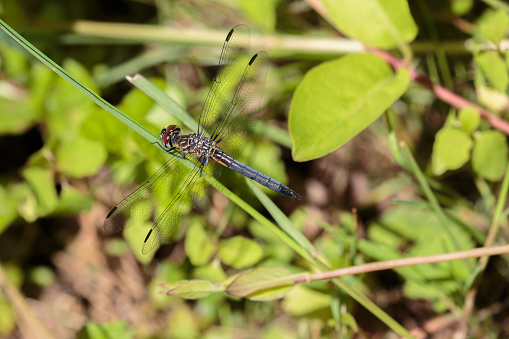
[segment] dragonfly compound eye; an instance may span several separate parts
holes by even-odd
[[[163,145],[167,145],[170,141],[170,134],[168,132],[163,130],[164,132],[164,134],[163,132],[161,136],[161,140],[163,144]]]

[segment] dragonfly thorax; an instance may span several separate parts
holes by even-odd
[[[198,133],[193,133],[189,134],[183,135],[177,137],[176,139],[177,145],[184,154],[188,153],[192,154],[197,157],[209,158],[213,156],[216,152],[220,152],[219,148],[214,141]]]

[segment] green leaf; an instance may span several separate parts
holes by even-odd
[[[501,179],[508,159],[508,148],[505,135],[498,131],[494,130],[479,132],[475,139],[475,143],[472,156],[472,166],[474,171],[483,178],[493,181],[497,181]]]
[[[29,191],[28,186],[24,183],[17,183],[5,187],[0,184],[0,206],[2,206],[2,211],[0,214],[0,236],[6,228],[18,217],[18,206],[21,202],[27,198]]]
[[[283,309],[291,315],[297,317],[301,317],[316,311],[329,309],[333,298],[329,295],[313,290],[301,285],[297,285],[290,294],[286,297],[282,303]]]
[[[509,25],[509,17],[503,9],[496,11],[489,10],[487,11],[478,22],[478,27],[481,34],[484,38],[490,40],[494,43],[497,44],[506,36]]]
[[[261,245],[250,239],[240,236],[236,236],[223,241],[219,244],[218,253],[223,262],[228,265],[239,269],[251,266],[253,265],[261,259],[263,255],[263,249]]]
[[[43,287],[47,287],[54,282],[55,278],[55,274],[54,273],[51,269],[46,266],[38,266],[30,270],[29,274],[29,278],[31,282],[39,286]]]
[[[102,339],[121,338],[125,338],[127,339],[132,338],[132,331],[127,328],[127,324],[123,321],[116,321],[118,322],[104,323],[100,324],[92,322],[87,323],[80,331],[78,335],[78,339]]]
[[[240,0],[239,2],[242,9],[246,15],[246,18],[262,27],[267,31],[273,31],[275,27],[276,19],[276,0],[259,0],[255,1],[249,0]]]
[[[499,54],[495,51],[488,51],[480,53],[477,57],[476,60],[481,69],[483,73],[489,81],[492,87],[500,92],[504,93],[506,90],[509,82],[509,78],[506,65],[504,61]]]
[[[161,284],[160,286],[165,290],[167,295],[184,299],[188,299],[192,300],[204,298],[208,296],[212,293],[221,290],[213,284],[208,281],[202,280],[183,280],[174,282]]]
[[[432,163],[432,170],[434,175],[440,175],[449,170],[454,170],[459,168],[465,164],[470,158],[470,151],[473,145],[473,142],[470,136],[463,130],[452,128],[442,128],[436,135],[435,141],[433,146]]]
[[[452,0],[451,5],[451,9],[452,13],[458,16],[461,16],[467,14],[472,9],[473,5],[473,0]]]
[[[60,195],[60,200],[57,206],[54,211],[54,214],[63,215],[73,215],[85,210],[90,210],[95,202],[94,198],[88,194],[84,194],[74,187],[69,185],[63,186]]]
[[[461,123],[462,129],[466,132],[471,134],[473,132],[478,129],[478,128],[480,124],[480,115],[478,111],[472,107],[467,107],[465,108],[464,108],[459,111],[458,118]]]
[[[210,237],[202,226],[201,219],[199,220],[194,219],[190,224],[187,229],[186,237],[185,242],[185,247],[187,255],[193,265],[198,266],[204,265],[208,263],[215,249],[214,245],[210,239]]]
[[[37,211],[38,215],[43,216],[50,214],[56,207],[58,203],[58,199],[53,174],[51,170],[39,167],[29,167],[23,171],[23,175],[34,193],[37,200]]]
[[[28,101],[30,99],[24,95],[17,96],[13,93],[5,93],[9,90],[10,84],[3,84],[3,94],[9,97],[1,99],[0,102],[1,121],[0,128],[0,135],[11,134],[21,134],[28,130],[31,126],[35,124],[38,118],[38,113],[33,109]]]
[[[393,0],[389,1],[379,0],[365,0],[361,1],[339,0],[324,0],[322,1],[326,8],[331,20],[341,32],[350,37],[357,39],[370,46],[387,49],[397,47],[410,42],[417,36],[418,28],[413,19],[410,12],[407,1],[403,0]]]
[[[501,92],[482,85],[477,85],[476,87],[477,97],[480,103],[487,107],[490,110],[497,112],[504,110],[509,106],[509,98],[506,94]]]
[[[372,123],[395,101],[402,95],[407,88],[410,80],[408,70],[400,69],[395,76],[389,65],[376,56],[368,54],[353,54],[336,60],[324,63],[308,72],[296,91],[290,108],[289,125],[290,132],[294,142],[293,157],[298,161],[307,161],[328,154],[348,141]]]
[[[149,231],[153,225],[153,221],[141,221],[134,226],[136,227],[130,227],[124,230],[123,234],[125,238],[132,250],[136,258],[139,262],[143,264],[147,264],[151,262],[153,258],[157,251],[153,250],[145,255],[142,252],[143,243]]]
[[[256,298],[256,294],[264,291],[268,292],[273,291],[273,299],[282,298],[291,288],[294,284],[295,276],[291,274],[286,268],[274,266],[268,266],[264,267],[259,267],[239,275],[232,283],[228,285],[225,292],[233,296],[244,297],[252,295]]]
[[[95,174],[104,163],[107,157],[107,151],[101,143],[83,138],[78,138],[74,140],[63,144],[59,148],[56,153],[57,162],[61,171],[67,174],[78,178],[90,175]]]
[[[276,287],[255,292],[246,296],[247,299],[254,301],[270,301],[280,299],[284,297],[292,290],[293,286],[283,286],[281,287]]]

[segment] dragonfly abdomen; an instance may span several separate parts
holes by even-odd
[[[218,151],[213,154],[211,158],[222,165],[229,168],[270,189],[276,192],[289,197],[301,200],[302,196],[280,182],[248,166],[236,160],[222,151]]]

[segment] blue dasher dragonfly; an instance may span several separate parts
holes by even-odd
[[[115,206],[108,214],[104,222],[104,229],[108,234],[120,231],[154,215],[159,215],[143,242],[142,253],[147,254],[164,240],[205,194],[209,185],[201,177],[208,174],[217,175],[221,166],[213,166],[214,162],[237,172],[283,195],[293,198],[302,199],[300,195],[280,182],[234,159],[245,147],[254,130],[254,121],[259,110],[268,67],[268,56],[266,52],[259,52],[250,57],[250,31],[246,25],[237,25],[229,32],[223,46],[216,75],[201,112],[197,133],[183,134],[178,126],[172,125],[162,129],[160,136],[161,140],[157,144],[164,152],[173,155],[149,180]],[[194,161],[193,169],[186,172],[183,161]]]

